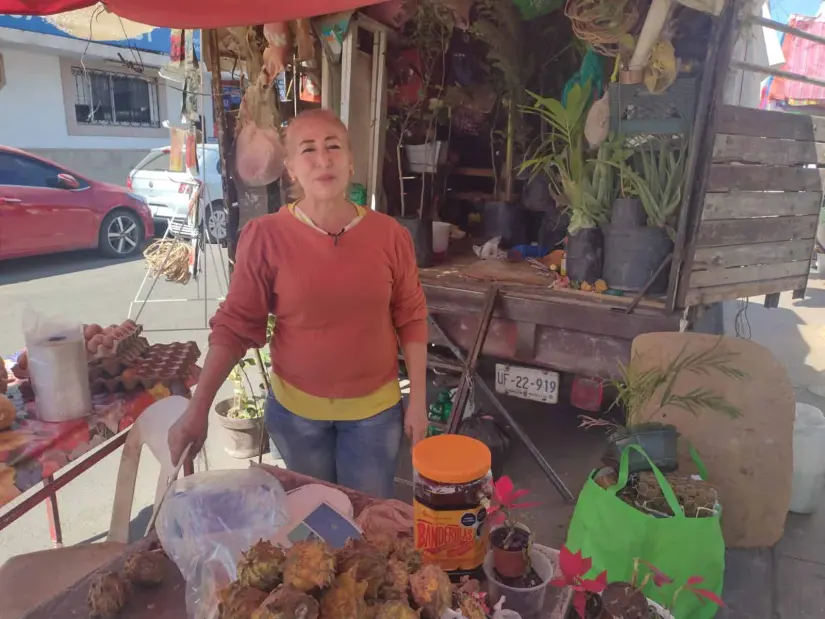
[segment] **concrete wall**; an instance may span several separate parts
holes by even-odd
[[[73,126],[74,102],[72,92],[67,88],[66,65],[77,64],[81,56],[75,48],[80,43],[85,51],[84,62],[87,66],[112,71],[122,70],[114,63],[106,62],[117,57],[117,48],[92,43],[86,51],[84,42],[43,34],[30,33],[0,28],[0,51],[6,80],[0,89],[0,144],[22,149],[46,157],[94,179],[123,185],[129,171],[152,149],[170,144],[166,129],[110,127],[83,128],[83,135]],[[179,86],[161,78],[158,85],[161,120],[179,121],[181,96]],[[142,58],[149,76],[167,60],[164,56],[143,53]],[[205,108],[207,135],[212,133],[211,103],[207,98]],[[93,128],[97,135],[88,135]],[[203,88],[208,92],[208,81]],[[108,132],[117,135],[103,135]]]

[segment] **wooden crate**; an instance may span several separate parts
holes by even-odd
[[[810,166],[825,164],[825,118],[724,105],[720,110],[711,166],[699,225],[688,256],[690,274],[687,285],[680,288],[683,304],[696,305],[792,290],[798,296],[804,295],[812,256],[823,191],[824,169]]]

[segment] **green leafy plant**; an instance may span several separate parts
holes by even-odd
[[[686,344],[677,356],[665,366],[640,370],[638,353],[628,365],[619,363],[621,378],[609,383],[618,392],[614,405],[622,406],[626,416],[626,428],[636,427],[648,423],[657,412],[669,406],[674,406],[697,416],[706,410],[722,414],[731,418],[738,418],[742,412],[723,396],[706,387],[696,387],[685,393],[675,391],[675,383],[685,372],[701,376],[710,376],[716,373],[736,380],[747,379],[747,374],[735,367],[734,362],[739,355],[724,349],[721,336],[712,348],[688,353]],[[608,420],[581,415],[582,427],[602,427],[617,428],[617,424]],[[654,399],[658,402],[645,413],[648,403]]]
[[[233,418],[246,419],[255,419],[263,416],[266,396],[266,386],[262,375],[260,381],[255,389],[246,369],[258,364],[257,352],[244,357],[233,369],[230,373],[229,378],[232,382],[234,388],[233,403],[229,416]],[[260,351],[263,367],[259,367],[260,372],[268,374],[271,370],[271,361],[269,345],[275,325],[275,316],[270,315],[267,322],[266,339],[266,345]]]
[[[627,187],[630,193],[640,198],[647,217],[649,226],[666,229],[671,237],[675,237],[674,226],[682,200],[684,179],[687,156],[687,147],[667,140],[651,139],[642,144],[634,157],[638,172],[625,163],[618,164],[622,181],[622,187]]]

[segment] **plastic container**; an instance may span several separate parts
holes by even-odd
[[[639,445],[658,468],[664,473],[674,472],[678,467],[678,460],[677,445],[679,434],[674,426],[652,422],[647,424],[642,424],[625,429],[621,429],[608,437],[610,452],[617,462],[621,460],[622,451],[632,444]],[[648,461],[641,453],[634,450],[630,454],[628,462],[630,473],[652,470]]]
[[[485,505],[492,492],[491,451],[483,442],[463,435],[443,434],[424,439],[414,447],[412,453],[414,493],[414,536],[416,548],[422,553],[425,562],[434,563],[453,576],[471,575],[478,578],[487,552],[487,537],[481,534],[486,514]]]
[[[407,169],[413,173],[436,173],[438,165],[446,164],[447,159],[448,149],[446,143],[441,141],[436,141],[418,145],[404,145],[404,152],[407,162]]]
[[[444,256],[448,250],[450,237],[451,224],[446,222],[435,221],[432,222],[433,230],[433,252],[437,258]]]
[[[494,606],[502,596],[505,597],[504,608],[518,613],[524,619],[538,616],[543,609],[549,581],[553,578],[555,566],[548,553],[534,546],[529,551],[531,566],[542,580],[542,584],[535,587],[522,589],[510,587],[498,581],[493,567],[494,561],[493,551],[489,552],[484,561],[484,572],[488,582],[489,594],[489,605]]]
[[[820,504],[825,484],[825,415],[816,407],[802,403],[796,403],[793,445],[793,472],[790,511],[802,514],[812,514]]]

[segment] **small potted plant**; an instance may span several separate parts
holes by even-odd
[[[638,558],[634,562],[634,569],[632,583],[611,583],[602,594],[606,610],[610,610],[611,600],[621,601],[622,597],[622,590],[633,596],[644,595],[642,592],[652,580],[656,588],[663,588],[674,584],[674,580],[649,562]],[[698,599],[715,604],[721,608],[726,606],[718,595],[711,590],[698,587],[705,581],[702,576],[695,575],[690,577],[680,586],[676,587],[671,595],[657,596],[661,599],[668,599],[667,605],[663,606],[647,598],[646,614],[642,615],[642,619],[676,619],[673,613],[680,596],[686,591],[693,593]],[[631,619],[636,615],[615,614],[615,611],[611,611],[615,617]],[[646,567],[649,571],[645,576],[639,579],[641,566]],[[622,586],[616,588],[615,599],[609,588],[614,584]]]
[[[605,615],[601,594],[607,585],[607,572],[603,571],[594,579],[586,579],[585,575],[592,569],[592,559],[583,557],[581,551],[573,553],[566,547],[562,547],[559,556],[559,569],[562,577],[551,580],[549,584],[559,588],[569,587],[573,592],[571,608],[567,616],[571,619],[611,619],[609,615]],[[571,618],[571,613],[575,613]]]
[[[708,388],[698,387],[685,393],[675,389],[677,381],[684,372],[699,375],[721,374],[735,380],[745,379],[747,375],[733,365],[737,354],[724,349],[721,335],[716,344],[708,349],[688,353],[686,345],[676,357],[665,366],[641,370],[638,357],[634,357],[628,365],[620,364],[621,379],[610,382],[618,393],[614,404],[623,407],[626,419],[624,427],[606,419],[581,416],[582,427],[606,427],[611,432],[608,438],[612,459],[618,462],[624,449],[631,444],[639,444],[658,468],[663,472],[672,472],[678,468],[677,447],[678,432],[674,426],[651,421],[657,412],[669,406],[673,406],[697,415],[708,410],[733,418],[740,416],[740,410],[723,396]],[[630,473],[650,470],[650,465],[641,453],[634,451],[630,453],[629,468]]]
[[[215,407],[220,425],[224,428],[227,439],[224,449],[231,456],[237,458],[248,458],[258,455],[262,444],[267,448],[268,442],[264,441],[265,426],[263,417],[266,398],[266,386],[261,376],[256,388],[253,383],[254,375],[254,366],[258,363],[256,353],[245,357],[235,366],[229,376],[234,386],[233,397],[218,402]],[[259,372],[269,373],[272,369],[268,345],[260,351],[264,367],[258,368]],[[267,327],[267,345],[270,340],[275,321],[274,316],[270,316]]]
[[[530,570],[530,561],[529,554],[533,535],[527,527],[513,518],[513,512],[518,509],[533,507],[535,503],[522,503],[518,501],[529,493],[527,489],[516,490],[512,481],[507,475],[496,480],[491,507],[489,511],[489,521],[492,528],[489,537],[493,552],[495,569],[498,574],[507,579],[517,579],[522,577]]]

